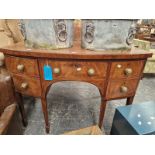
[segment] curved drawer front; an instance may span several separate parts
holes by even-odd
[[[37,60],[35,59],[25,58],[10,56],[6,56],[5,60],[6,62],[6,66],[9,71],[13,73],[22,74],[30,76],[34,76],[39,77],[39,74]]]
[[[36,78],[33,78],[25,76],[24,77],[17,75],[13,75],[13,80],[15,87],[15,89],[19,92],[23,94],[37,97],[41,96],[41,92],[40,79]]]
[[[127,80],[117,80],[109,81],[107,90],[106,94],[106,98],[108,99],[119,98],[131,96],[135,93],[139,79],[128,79],[130,80],[125,81]]]
[[[143,67],[144,65],[144,61],[142,60],[140,61],[130,61],[122,62],[124,61],[116,62],[112,62],[112,64],[110,72],[110,77],[111,79],[122,78],[132,78],[137,77],[139,78]]]
[[[50,60],[49,62],[48,60],[48,65],[52,67],[53,73],[53,79],[62,79],[66,80],[66,79],[70,80],[91,79],[101,79],[105,78],[107,70],[107,63],[103,62],[98,62],[80,61],[55,61]],[[42,60],[41,63],[42,73],[43,71],[43,66],[47,64],[47,61]]]

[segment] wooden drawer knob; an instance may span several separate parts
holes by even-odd
[[[93,76],[95,74],[95,70],[93,68],[89,68],[91,69],[88,69],[88,74],[89,76]]]
[[[128,88],[125,86],[121,86],[120,88],[120,92],[123,93],[127,93],[128,92]]]
[[[132,70],[131,68],[127,68],[124,70],[124,74],[128,76],[129,75],[131,75],[133,71]]]
[[[23,89],[27,89],[28,87],[28,83],[25,82],[21,84],[21,88]]]
[[[24,71],[24,65],[22,64],[18,65],[17,66],[17,70],[20,72]]]
[[[60,68],[54,68],[53,71],[55,74],[60,74]]]

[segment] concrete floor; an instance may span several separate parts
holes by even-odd
[[[50,134],[62,134],[67,131],[86,127],[97,124],[98,120],[100,103],[101,99],[98,89],[93,85],[87,83],[79,82],[60,82],[55,84],[51,87],[47,97],[48,103],[48,107],[50,126]],[[41,135],[46,134],[44,128],[44,120],[41,108],[41,103],[40,99],[35,99],[31,97],[24,97],[24,101],[27,114],[28,118],[28,126],[25,128],[23,128],[23,134],[28,135]],[[139,103],[147,101],[154,100],[155,102],[155,77],[145,77],[140,83],[133,103]],[[125,105],[125,99],[121,100],[109,101],[106,110],[103,127],[107,135],[109,134],[116,106],[120,106]]]

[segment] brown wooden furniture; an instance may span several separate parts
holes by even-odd
[[[3,52],[5,54],[5,58],[6,66],[12,75],[15,86],[16,91],[24,95],[28,95],[36,97],[40,97],[42,102],[42,108],[44,115],[46,127],[46,131],[49,132],[48,113],[47,109],[46,96],[51,85],[56,82],[61,81],[82,81],[91,83],[98,87],[100,92],[102,101],[101,102],[99,121],[99,126],[101,129],[102,125],[103,119],[106,106],[108,100],[127,98],[127,104],[131,104],[135,95],[138,84],[142,76],[143,71],[147,58],[152,56],[152,53],[135,48],[130,51],[126,51],[120,50],[116,51],[93,51],[81,49],[79,42],[75,42],[74,47],[69,49],[51,50],[28,49],[21,44],[16,45],[0,49],[0,52]],[[43,66],[47,64],[53,68],[53,81],[48,81],[44,80],[43,70]]]

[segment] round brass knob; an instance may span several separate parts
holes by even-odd
[[[27,89],[28,87],[28,83],[25,82],[21,84],[21,88],[23,89]]]
[[[124,74],[128,76],[129,75],[131,75],[133,71],[132,70],[131,68],[127,68],[124,70]]]
[[[125,86],[121,86],[120,88],[120,92],[123,93],[127,93],[128,92],[128,88]]]
[[[95,74],[95,70],[92,68],[91,67],[88,71],[88,75],[91,76],[93,76]]]
[[[18,65],[17,66],[17,70],[20,72],[24,71],[24,65],[22,64]]]
[[[60,68],[54,68],[53,71],[55,74],[60,74]]]

